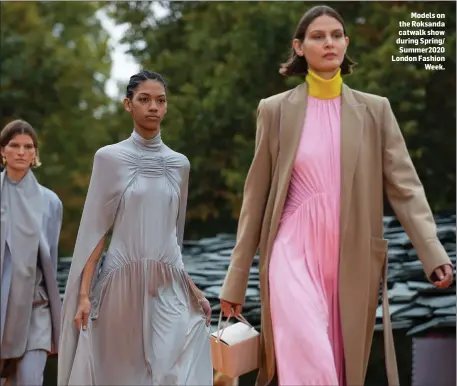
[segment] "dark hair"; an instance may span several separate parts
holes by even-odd
[[[319,5],[311,8],[303,15],[297,26],[293,39],[297,39],[303,42],[307,29],[312,22],[318,17],[325,15],[332,17],[339,21],[342,24],[344,36],[347,36],[343,19],[339,13],[331,7],[323,5]],[[308,68],[308,64],[304,57],[297,55],[293,47],[292,48],[288,60],[282,64],[279,73],[285,76],[302,76],[307,74]],[[345,54],[343,61],[340,67],[342,75],[352,74],[352,67],[357,64]]]
[[[158,73],[153,72],[144,70],[130,77],[129,84],[127,85],[126,96],[127,98],[132,99],[133,97],[133,92],[138,86],[138,85],[147,80],[155,80],[161,83],[166,90],[167,86],[165,81],[162,76]]]
[[[9,123],[4,127],[0,133],[0,148],[3,148],[17,135],[23,134],[31,137],[33,144],[36,150],[36,161],[34,166],[37,167],[41,165],[39,158],[38,151],[38,137],[35,130],[33,128],[28,122],[18,119],[20,120],[15,120]],[[0,165],[4,168],[3,160],[3,156],[0,160]]]

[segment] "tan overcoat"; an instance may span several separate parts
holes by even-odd
[[[356,91],[343,84],[341,114],[341,189],[339,297],[345,357],[345,372],[348,386],[364,384],[372,341],[380,284],[387,271],[387,241],[383,236],[383,192],[386,193],[391,205],[417,251],[428,277],[438,266],[451,263],[436,234],[436,226],[422,186],[411,160],[402,135],[387,98]],[[304,83],[292,90],[261,100],[258,109],[255,154],[245,184],[243,202],[239,221],[236,244],[220,298],[234,303],[243,304],[251,265],[256,251],[260,251],[259,265],[262,309],[261,364],[257,384],[263,386],[274,383],[275,359],[269,297],[269,267],[270,257],[287,194],[293,166],[305,117],[308,84]],[[390,386],[399,384],[387,301],[383,301],[386,364]],[[387,299],[386,288],[384,284],[383,299]]]

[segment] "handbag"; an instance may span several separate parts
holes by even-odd
[[[232,378],[235,378],[259,368],[260,344],[260,333],[241,315],[237,316],[238,322],[227,327],[231,314],[227,319],[221,330],[222,312],[221,311],[217,330],[210,335],[211,345],[211,351],[213,366],[215,370]]]

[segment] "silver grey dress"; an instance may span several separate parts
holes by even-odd
[[[51,351],[57,349],[58,343],[60,311],[61,304],[56,279],[57,249],[62,219],[62,203],[56,194],[38,183],[32,171],[30,169],[20,182],[13,182],[7,176],[5,171],[0,174],[1,200],[0,274],[1,278],[0,351],[0,359],[13,359],[22,357],[26,351],[39,350]]]
[[[134,131],[129,139],[100,149],[95,156],[93,170],[64,299],[59,364],[58,385],[212,385],[212,366],[209,342],[209,330],[205,323],[205,316],[190,285],[183,263],[181,251],[187,198],[187,190],[190,165],[185,156],[173,151],[161,142],[160,134],[151,140],[145,140]],[[101,271],[93,284],[91,319],[87,331],[76,332],[73,322],[76,310],[81,271],[94,248],[112,224],[114,230]]]

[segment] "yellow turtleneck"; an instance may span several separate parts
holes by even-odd
[[[335,76],[330,79],[324,79],[319,76],[311,70],[309,68],[306,77],[306,81],[308,85],[308,94],[313,97],[320,99],[330,99],[335,98],[341,95],[342,81],[341,70],[339,69]]]

